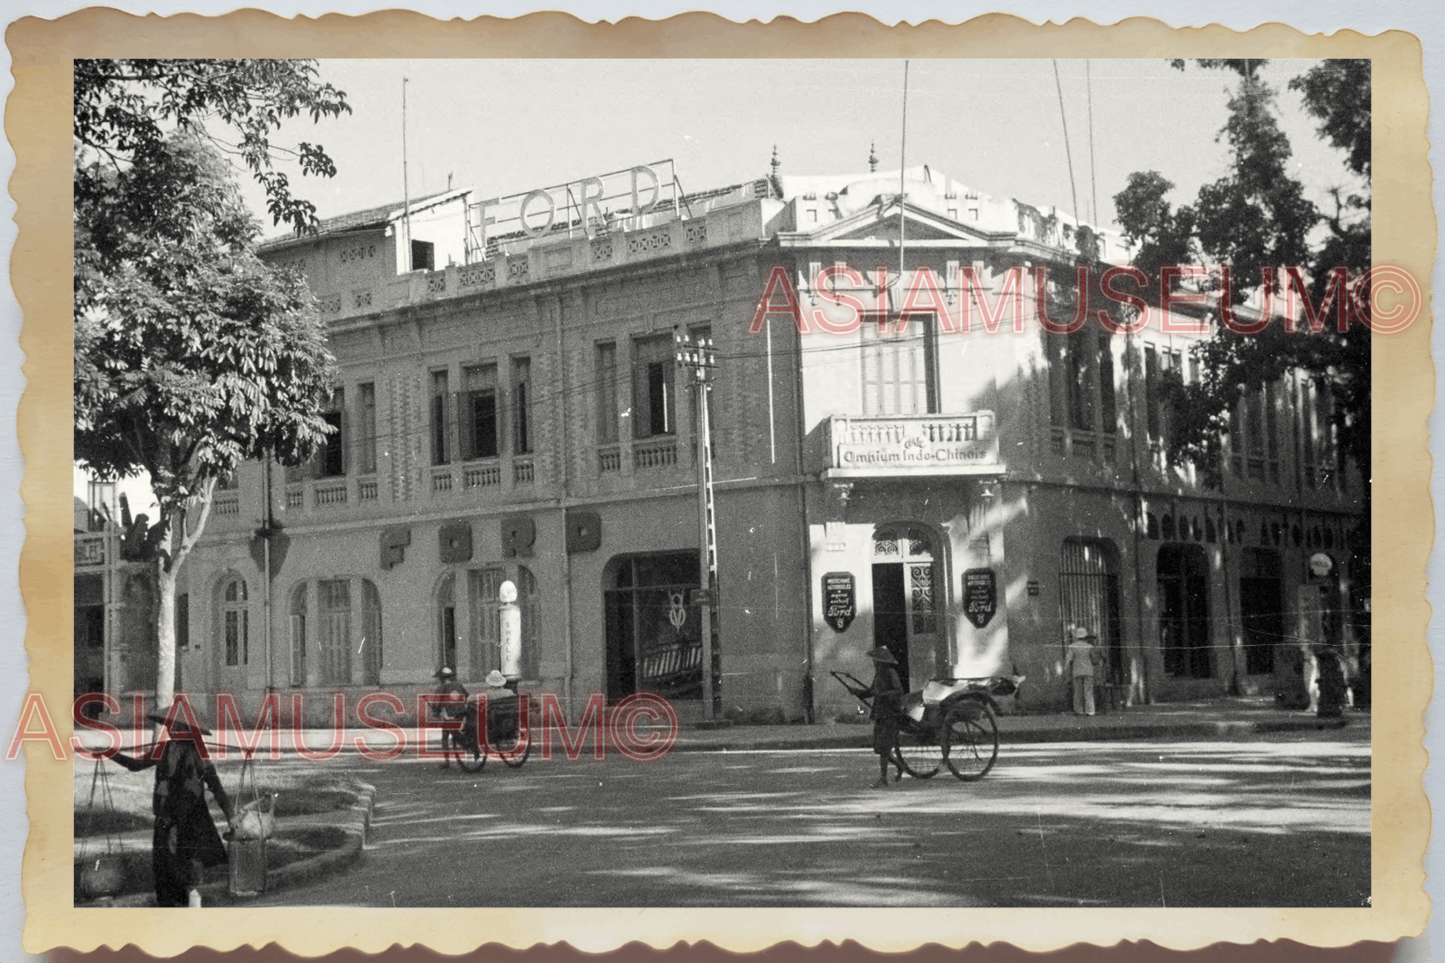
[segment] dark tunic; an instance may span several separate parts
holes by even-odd
[[[436,691],[438,695],[433,704],[435,716],[450,719],[462,718],[463,722],[461,730],[444,729],[442,733],[442,741],[444,749],[449,743],[460,747],[475,743],[475,724],[474,713],[467,711],[469,692],[460,682],[453,679],[443,681]]]
[[[1346,681],[1342,663],[1338,652],[1331,646],[1320,646],[1316,651],[1316,659],[1318,667],[1318,689],[1317,716],[1333,717],[1342,715],[1347,699]]]
[[[231,804],[213,765],[200,757],[191,739],[171,737],[163,745],[160,758],[135,759],[118,752],[112,758],[131,772],[156,767],[156,778],[153,799],[153,873],[158,906],[187,906],[189,891],[199,886],[204,868],[227,862],[227,853],[206,803],[205,790],[208,786],[229,820],[232,814]]]
[[[886,755],[892,751],[898,739],[898,717],[901,711],[903,688],[900,677],[893,666],[878,662],[870,688],[872,699],[870,717],[874,722],[874,740],[873,751],[881,755]]]

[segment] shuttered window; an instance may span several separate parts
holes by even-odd
[[[893,322],[881,314],[865,321],[860,330],[862,339],[861,354],[863,409],[865,415],[896,415],[925,414],[937,411],[932,345],[933,319],[926,316],[911,316],[904,322]]]
[[[597,443],[602,444],[615,444],[618,440],[617,383],[617,350],[614,341],[596,344],[597,425]]]

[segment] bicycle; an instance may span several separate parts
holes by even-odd
[[[484,769],[490,755],[495,754],[507,767],[520,768],[530,756],[531,746],[529,733],[520,718],[526,700],[521,698],[496,699],[489,696],[471,696],[461,711],[462,726],[460,730],[445,730],[442,735],[442,750],[447,763],[455,762],[463,772],[476,773]],[[478,723],[483,698],[487,706],[487,725],[484,739]]]

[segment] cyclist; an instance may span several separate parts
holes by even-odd
[[[441,682],[434,705],[436,714],[451,719],[462,718],[465,714],[469,692],[456,678],[455,672],[452,668],[444,666],[434,675]],[[462,732],[444,728],[442,735],[442,746],[444,753],[449,745],[456,745],[459,749],[465,746]],[[449,759],[444,759],[440,768],[447,769],[450,765]]]

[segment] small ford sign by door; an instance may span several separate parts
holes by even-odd
[[[856,597],[854,575],[846,572],[834,572],[824,574],[823,579],[824,620],[836,631],[840,633],[846,631],[853,621],[856,613]]]
[[[969,622],[977,628],[983,628],[990,622],[997,610],[997,592],[995,574],[992,569],[970,569],[964,572],[964,613]]]

